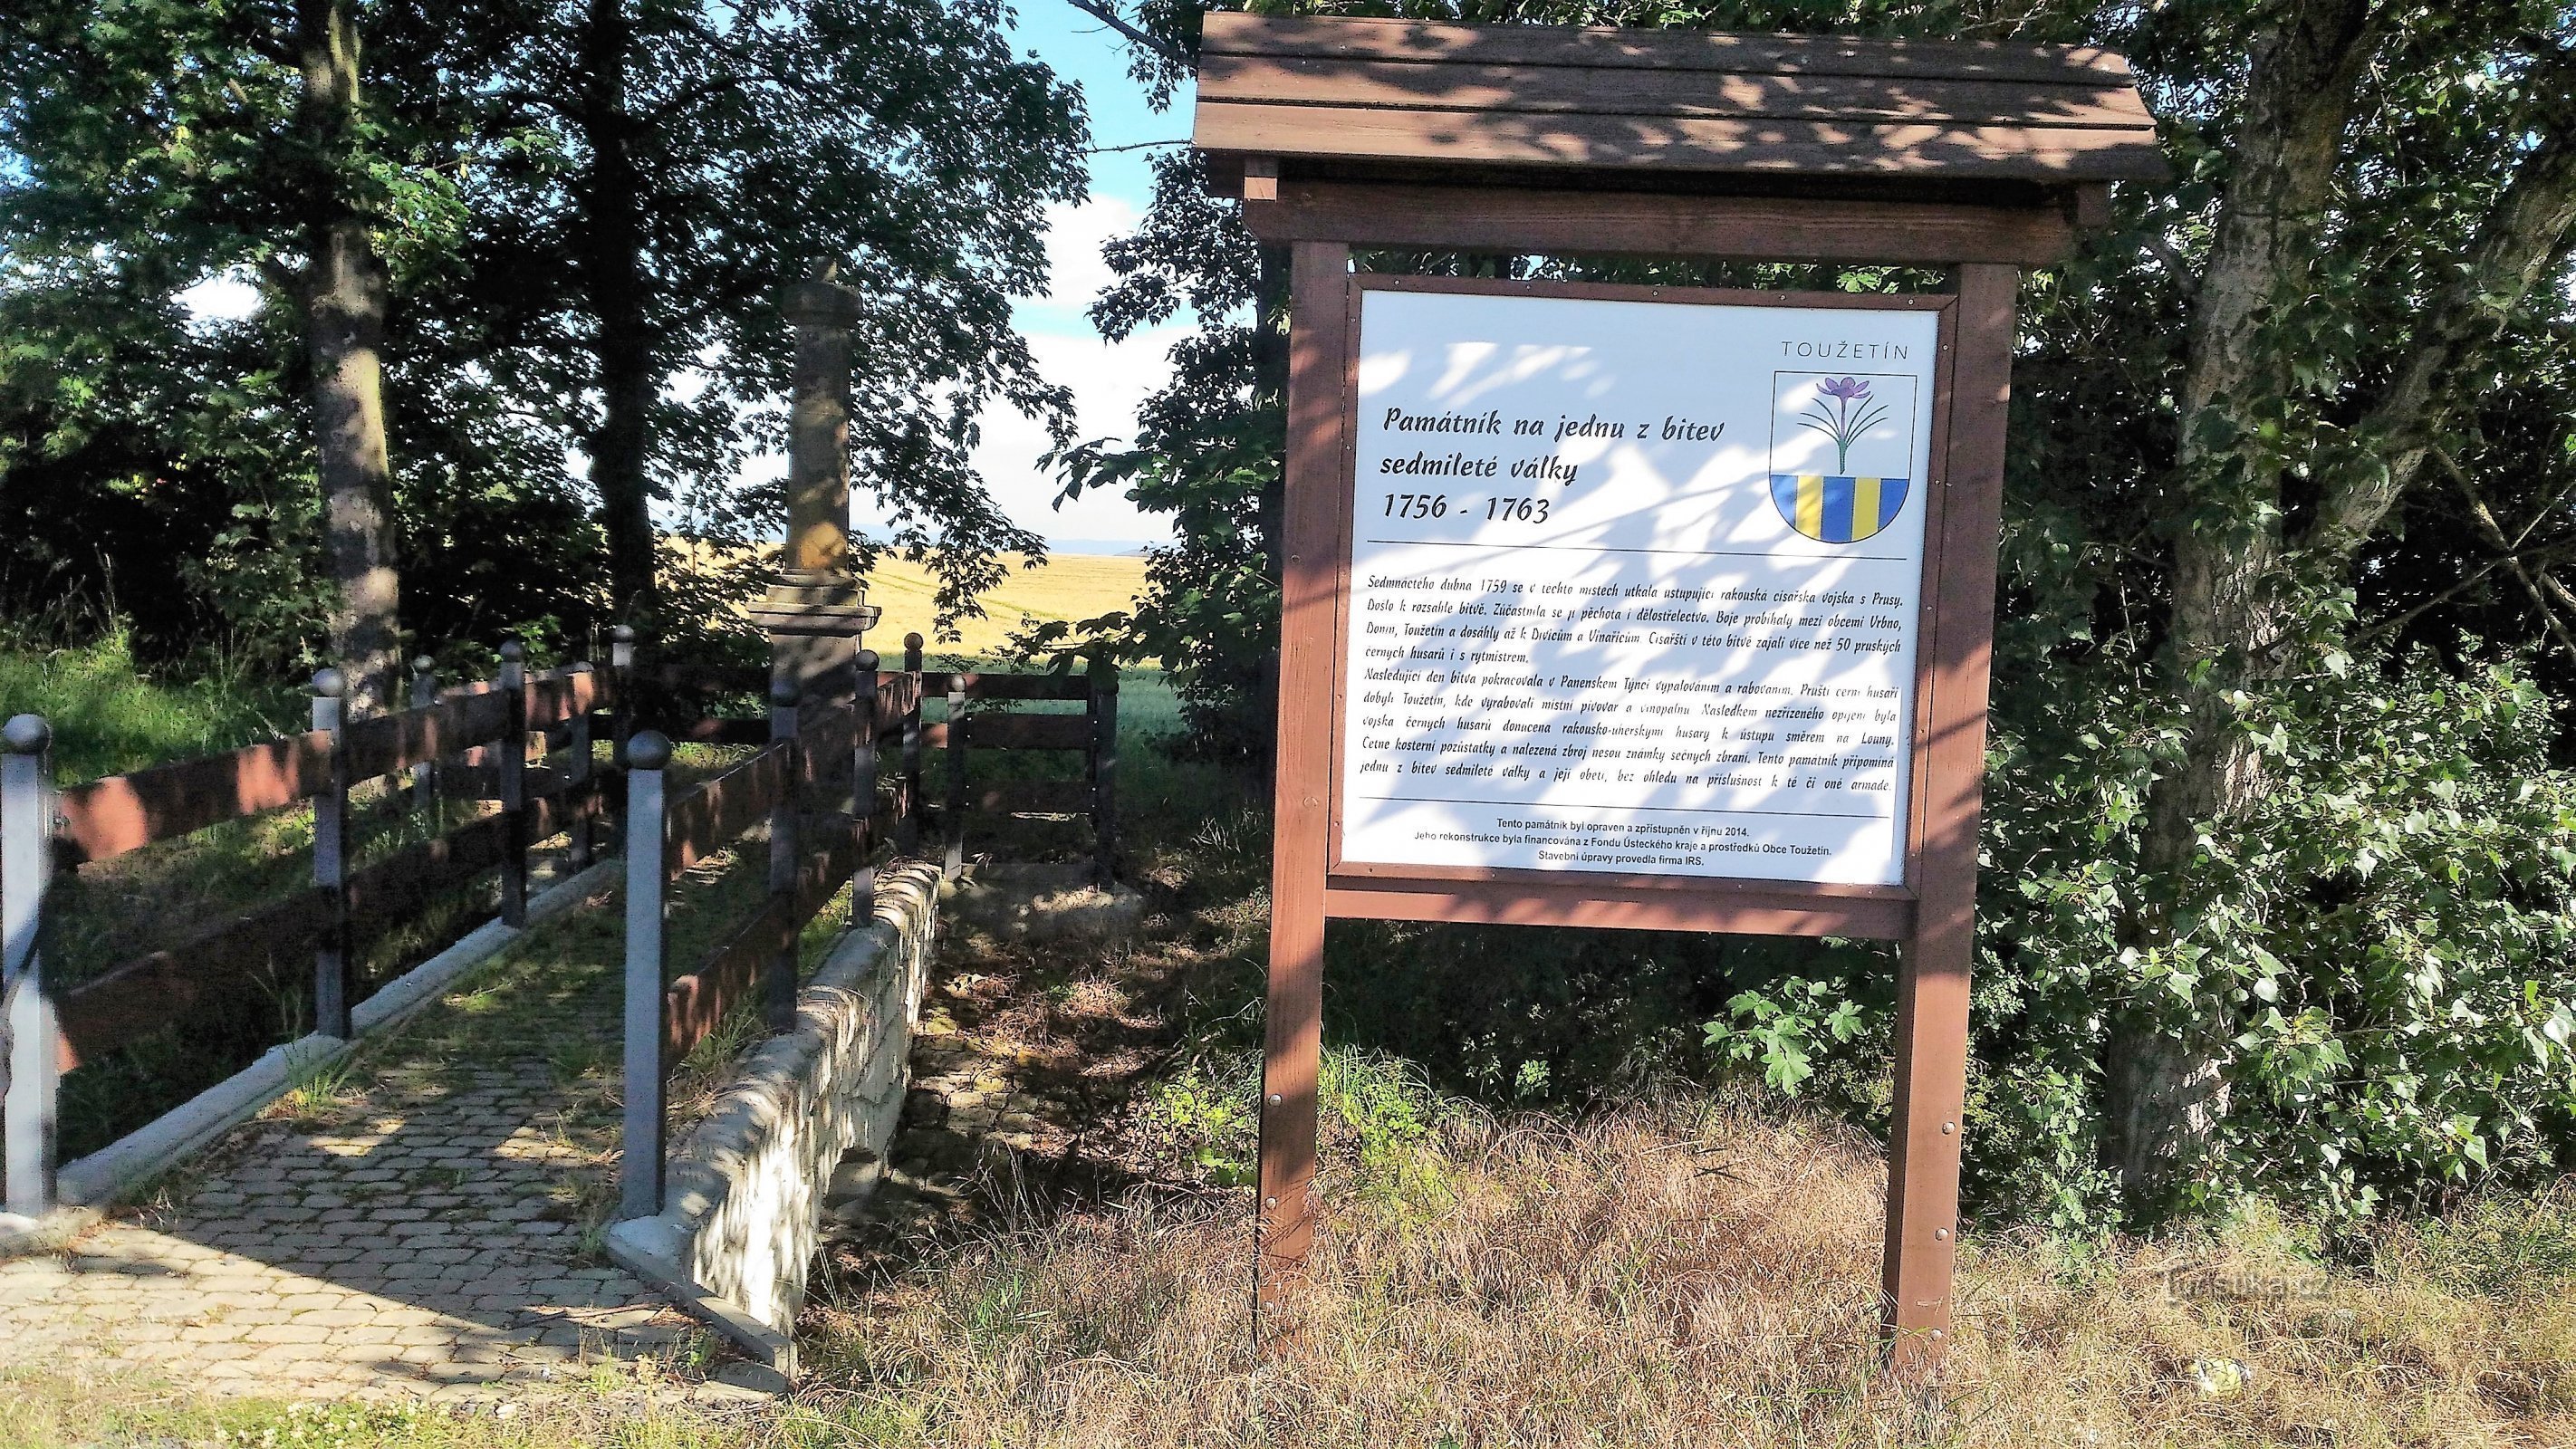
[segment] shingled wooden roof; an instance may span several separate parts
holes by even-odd
[[[2106,50],[2021,44],[1921,42],[1631,29],[1453,25],[1382,19],[1277,18],[1227,12],[1205,17],[1194,140],[1220,174],[1239,172],[1245,158],[1277,158],[1293,174],[1590,169],[1687,177],[1786,175],[2009,181],[2051,187],[2164,177],[2153,125],[2125,59]]]

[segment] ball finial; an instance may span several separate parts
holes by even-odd
[[[428,674],[435,668],[435,659],[431,656],[424,654],[411,659],[411,667],[416,674]]]
[[[769,699],[773,706],[793,706],[799,703],[801,696],[801,686],[798,680],[790,676],[783,676],[772,679],[769,690]]]
[[[631,625],[620,624],[613,627],[609,634],[613,643],[628,644],[635,642],[638,633]]]
[[[312,690],[315,695],[328,698],[340,698],[345,694],[347,686],[346,674],[338,667],[325,667],[315,673],[312,679]]]
[[[863,672],[872,672],[880,667],[880,658],[876,650],[860,649],[855,656],[856,667]]]
[[[500,656],[503,660],[514,663],[523,661],[526,655],[525,645],[519,640],[511,639],[504,642],[500,648]]]
[[[42,716],[34,714],[20,714],[9,719],[0,729],[0,741],[10,753],[26,755],[42,754],[49,746],[51,737],[50,725]]]
[[[627,755],[630,764],[633,768],[658,771],[666,767],[672,754],[672,743],[662,732],[646,729],[634,735],[628,742]]]

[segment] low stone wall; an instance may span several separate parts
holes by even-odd
[[[911,1037],[935,942],[938,869],[908,861],[878,875],[874,924],[846,936],[801,992],[795,1028],[756,1047],[711,1113],[672,1150],[661,1215],[615,1224],[607,1238],[608,1253],[787,1373],[793,1373],[792,1329],[817,1251],[824,1200],[839,1167],[854,1149],[881,1154],[897,1126],[906,1088]]]

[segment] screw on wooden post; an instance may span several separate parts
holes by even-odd
[[[499,802],[505,818],[505,854],[501,866],[501,920],[516,929],[527,924],[529,829],[525,789],[525,761],[528,732],[527,681],[524,644],[514,639],[502,644],[498,685],[505,697],[506,723],[503,735],[495,745]]]
[[[878,792],[878,697],[880,658],[875,651],[861,648],[855,656],[857,679],[852,759],[851,824],[854,865],[848,923],[852,929],[865,927],[874,917],[874,871],[871,860],[877,841],[875,826]]]
[[[962,874],[967,791],[966,768],[967,722],[965,715],[966,692],[965,671],[952,671],[949,675],[948,703],[946,724],[948,787],[944,875],[953,880]]]
[[[1095,845],[1095,877],[1104,889],[1114,883],[1116,849],[1115,782],[1117,759],[1119,671],[1105,644],[1094,648],[1088,671],[1089,691],[1088,708],[1092,733],[1089,765]]]
[[[409,703],[414,710],[425,709],[438,704],[439,687],[434,658],[422,654],[411,661],[412,675],[409,690]],[[411,806],[415,810],[426,808],[434,801],[437,786],[435,763],[426,760],[411,767],[409,774],[412,795]]]
[[[653,1216],[661,1210],[664,1158],[664,918],[667,866],[665,770],[671,755],[671,743],[661,732],[646,730],[628,741],[624,1012],[624,1092],[619,1214],[622,1220]]]
[[[345,890],[349,871],[349,781],[343,744],[347,683],[343,670],[325,667],[312,677],[311,729],[328,736],[328,767],[323,788],[313,799],[314,840],[312,878],[323,894],[324,920],[316,943],[313,980],[313,1030],[320,1034],[345,1040],[353,1035],[351,1020],[354,981]]]
[[[44,898],[51,873],[54,808],[49,725],[41,716],[28,714],[12,717],[0,731],[0,1021],[6,1021],[8,1048],[5,1102],[0,1102],[0,1138],[5,1141],[5,1204],[8,1212],[34,1218],[53,1207],[61,1060],[54,1006],[44,990],[41,942]]]
[[[924,767],[922,717],[923,671],[923,638],[918,632],[905,635],[904,671],[908,680],[902,738],[903,797],[898,826],[897,850],[906,857],[916,857],[919,851]]]
[[[800,819],[812,762],[806,758],[798,740],[801,691],[798,679],[782,674],[770,686],[770,731],[773,744],[783,744],[788,752],[787,784],[770,814],[769,894],[778,929],[763,985],[764,1015],[772,1032],[793,1027],[798,974],[798,924],[794,907],[800,858]]]

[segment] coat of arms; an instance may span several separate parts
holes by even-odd
[[[1775,374],[1775,418],[1770,479],[1773,502],[1784,521],[1804,537],[1830,544],[1858,543],[1880,533],[1900,515],[1908,495],[1912,430],[1912,378],[1780,373]],[[1879,394],[1881,384],[1900,384],[1902,397],[1892,400]],[[1894,463],[1893,469],[1855,471],[1855,455],[1863,465]],[[1790,437],[1779,437],[1780,421],[1794,423]],[[1828,451],[1833,461],[1830,473],[1818,466]],[[1783,469],[1784,453],[1792,460],[1792,468]],[[1900,420],[1894,415],[1901,404],[1906,416]]]

